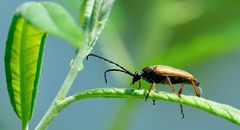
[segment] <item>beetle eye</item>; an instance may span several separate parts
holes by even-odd
[[[141,79],[141,74],[136,72],[135,73],[132,80],[132,84],[133,84],[139,80]]]

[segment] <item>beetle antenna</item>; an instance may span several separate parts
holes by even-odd
[[[89,54],[86,56],[86,60],[88,60],[88,57],[91,56],[96,57],[103,60],[115,65],[119,67],[123,70],[124,70],[124,74],[125,73],[128,74],[132,76],[133,76],[135,75],[123,67],[116,63],[110,60],[104,58],[95,54]],[[116,70],[117,71],[123,72],[123,71],[121,71],[117,69],[116,69],[112,71],[114,71]],[[111,70],[111,69],[110,68],[110,70]],[[106,72],[106,71],[105,70],[105,72]]]
[[[130,75],[132,75],[123,70],[117,69],[109,69],[105,71],[104,74],[104,78],[107,85],[107,74],[106,76],[107,72],[116,71],[125,73]]]

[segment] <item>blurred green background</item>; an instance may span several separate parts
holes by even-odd
[[[197,0],[116,0],[105,29],[93,51],[95,53],[115,61],[133,72],[141,70],[143,67],[158,64],[168,65],[189,71],[197,77],[203,90],[202,97],[215,101],[231,105],[240,109],[239,97],[240,65],[240,0]],[[170,129],[174,130],[189,129],[199,130],[206,129],[226,129],[236,130],[240,127],[225,120],[202,111],[188,106],[184,106],[185,119],[181,119],[179,104],[162,101],[157,101],[154,107],[150,101],[127,99],[87,99],[73,104],[64,110],[49,126],[49,130],[77,130],[81,129],[92,130],[121,130]],[[39,90],[36,102],[35,111],[29,129],[33,129],[39,121],[55,96],[64,79],[69,67],[69,63],[75,52],[73,48],[60,39],[49,36],[46,44]],[[0,129],[5,130],[18,130],[20,127],[20,122],[12,110],[6,88],[3,62],[5,43],[10,22],[17,6],[27,0],[13,0],[0,3],[0,27],[1,31],[0,38],[0,73],[0,100],[1,104],[0,113]],[[104,84],[103,73],[106,69],[115,67],[96,59],[91,59],[85,63],[84,70],[80,73],[70,93],[72,94],[79,91],[92,88],[109,87],[133,88],[138,86],[129,86],[132,78],[121,73],[112,73],[109,75],[108,84]],[[78,17],[82,0],[54,0],[66,8],[78,22]],[[185,89],[183,93],[187,95],[193,95],[195,94],[191,85],[186,85]],[[158,85],[157,90],[170,92],[169,85]],[[144,88],[149,88],[149,83],[143,83]]]

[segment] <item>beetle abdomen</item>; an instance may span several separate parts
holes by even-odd
[[[179,77],[173,76],[169,76],[170,79],[172,84],[183,84],[181,83],[187,84],[191,84],[192,83],[191,80],[192,79]],[[167,79],[166,82],[164,83],[167,83]]]

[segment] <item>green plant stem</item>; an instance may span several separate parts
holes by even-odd
[[[80,71],[83,69],[83,65],[82,64],[86,54],[87,54],[92,50],[88,48],[90,47],[84,47],[83,49],[79,50],[76,56],[75,60],[73,60],[73,61],[70,66],[71,66],[71,68],[65,79],[65,80],[62,86],[54,100],[51,105],[47,112],[46,112],[44,116],[40,122],[35,129],[38,130],[45,130],[50,122],[56,117],[59,112],[57,107],[56,106],[56,105],[58,102],[59,101],[65,98],[65,97],[69,91],[72,85],[72,84],[78,73]]]
[[[62,109],[59,109],[58,104],[60,101],[64,100],[71,87],[73,82],[78,74],[83,68],[83,62],[85,58],[91,51],[103,29],[110,13],[114,0],[99,0],[95,2],[95,5],[92,5],[95,12],[93,17],[95,17],[93,28],[89,34],[85,34],[87,35],[86,42],[82,48],[78,50],[75,59],[74,58],[70,64],[70,70],[66,77],[62,86],[57,95],[53,101],[51,105],[39,123],[36,127],[35,130],[45,130],[49,124],[57,115]],[[86,11],[87,10],[91,10],[91,7],[87,7]],[[89,17],[91,16],[85,15]],[[101,17],[98,16],[101,15]]]
[[[36,127],[35,130],[45,130],[49,124],[57,115],[60,112],[57,106],[58,102],[64,99],[69,91],[72,85],[72,84],[76,77],[80,70],[81,71],[83,69],[83,65],[82,64],[84,60],[86,55],[92,50],[92,48],[86,45],[83,49],[79,50],[75,58],[70,65],[70,70],[66,77],[62,86],[57,95],[53,101],[51,105],[39,123]]]
[[[22,122],[22,130],[28,130],[28,122],[27,124],[23,124]]]
[[[231,106],[215,102],[202,98],[203,97],[191,96],[181,95],[181,98],[180,98],[174,94],[166,92],[161,91],[161,92],[152,91],[149,96],[149,99],[162,100],[173,102],[176,102],[194,107],[208,112],[214,115],[224,118],[229,121],[236,124],[240,125],[240,110],[237,109]],[[91,98],[135,98],[144,99],[146,95],[147,91],[148,90],[125,89],[127,88],[99,88],[95,89],[92,89],[80,92],[79,93],[72,96],[70,96],[61,101],[57,104],[58,110],[60,111],[72,103],[82,99]]]

